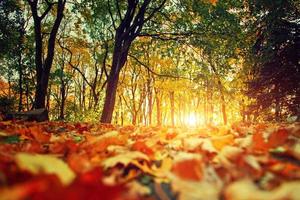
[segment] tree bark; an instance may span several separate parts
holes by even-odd
[[[118,27],[115,27],[115,21],[110,9],[109,10],[112,21],[116,31],[115,38],[112,66],[108,79],[104,104],[100,121],[103,123],[111,123],[115,104],[115,101],[120,72],[127,60],[129,49],[134,39],[138,36],[142,29],[144,24],[151,19],[156,12],[161,9],[164,4],[166,0],[163,0],[161,4],[156,8],[153,9],[145,19],[145,14],[149,5],[151,0],[144,0],[143,3],[139,4],[139,1],[133,0],[128,0],[127,3],[126,12],[123,18],[120,16],[121,21]],[[108,5],[110,1],[108,0]]]
[[[60,88],[61,99],[60,108],[59,118],[60,120],[64,120],[65,116],[64,115],[65,106],[66,96],[66,88],[65,84],[63,80],[61,80],[62,82]]]
[[[156,111],[157,117],[157,126],[161,126],[162,124],[162,119],[161,104],[161,100],[159,96],[159,92],[155,87],[155,97],[156,105],[157,113]]]
[[[115,102],[116,95],[118,82],[119,80],[119,74],[120,70],[118,69],[120,65],[120,61],[119,55],[118,55],[114,53],[113,60],[112,70],[108,78],[106,92],[105,100],[104,105],[102,112],[101,121],[103,123],[111,123]],[[126,60],[121,61],[124,62],[126,62]]]
[[[50,70],[52,65],[54,54],[56,36],[61,22],[63,17],[63,13],[66,1],[67,0],[58,0],[56,4],[57,5],[56,10],[56,15],[55,20],[51,28],[50,34],[47,43],[47,53],[44,60],[43,49],[43,44],[42,21],[49,13],[53,8],[54,3],[46,1],[47,5],[46,10],[39,15],[39,7],[38,9],[39,4],[38,0],[27,0],[30,6],[33,18],[34,23],[35,45],[35,55],[36,75],[37,79],[36,80],[36,86],[35,97],[34,108],[45,108],[45,102],[46,98],[49,79]]]

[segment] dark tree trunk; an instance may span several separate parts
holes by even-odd
[[[65,116],[64,115],[65,106],[66,96],[66,89],[64,81],[63,83],[62,81],[60,91],[61,95],[61,99],[60,110],[59,118],[60,120],[64,120]]]
[[[23,108],[23,85],[22,87],[23,80],[23,76],[22,61],[21,62],[22,57],[20,54],[19,63],[19,100],[18,111],[21,112]]]
[[[37,79],[36,80],[36,88],[35,97],[34,108],[45,108],[45,102],[46,98],[49,79],[50,70],[52,65],[54,55],[55,43],[56,36],[63,16],[64,7],[65,7],[66,0],[58,0],[56,4],[46,1],[47,5],[46,10],[39,15],[39,4],[38,0],[27,0],[30,6],[33,18],[34,23],[35,43],[35,55],[36,75]],[[56,5],[56,17],[50,32],[49,38],[47,42],[47,54],[44,58],[43,52],[42,21],[49,13],[53,8],[54,5]]]
[[[107,84],[105,100],[104,105],[102,112],[101,121],[103,123],[109,123],[111,122],[114,108],[116,95],[117,88],[119,77],[119,72],[114,72],[116,73],[111,73],[108,79]]]
[[[30,108],[29,101],[30,97],[29,90],[29,84],[27,80],[26,85],[26,93],[25,91],[26,95],[26,106],[27,112]]]
[[[149,14],[145,19],[145,14],[151,0],[144,0],[143,3],[139,4],[139,1],[133,0],[128,0],[127,3],[126,13],[125,13],[124,17],[120,18],[121,22],[118,27],[115,27],[116,31],[114,47],[112,65],[107,84],[106,93],[104,104],[100,121],[103,123],[111,123],[114,109],[117,89],[119,78],[119,74],[124,65],[127,60],[128,52],[131,45],[135,38],[138,36],[142,29],[144,24],[152,18],[155,13],[161,9],[164,4],[166,0],[162,0],[160,5],[147,14]],[[114,21],[114,16],[109,9],[112,20]]]
[[[23,71],[22,54],[22,50],[20,49],[18,62],[19,74],[19,100],[18,111],[21,112],[23,108]],[[19,48],[21,48],[22,44],[21,43]]]
[[[81,94],[82,92],[81,98],[82,96],[81,101],[82,99],[81,103],[81,106],[80,106],[83,112],[86,111],[86,84],[84,80],[82,83],[82,89]]]
[[[19,29],[19,33],[18,50],[18,57],[19,55],[18,62],[19,80],[19,101],[18,110],[19,112],[22,111],[23,107],[23,70],[23,66],[22,55],[24,48],[24,44],[23,44],[25,32],[25,21],[20,11],[18,11],[18,17],[21,22]]]

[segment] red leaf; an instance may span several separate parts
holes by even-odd
[[[195,159],[189,159],[191,160],[186,160],[178,162],[172,167],[172,172],[178,176],[183,179],[197,181],[201,180],[203,175],[202,169],[202,165],[200,161]]]
[[[277,131],[272,133],[269,138],[269,143],[268,141],[270,148],[272,148],[285,144],[287,140],[289,135],[286,129],[280,129]]]
[[[136,151],[140,151],[140,152],[144,153],[149,156],[153,156],[154,154],[153,150],[146,145],[145,142],[141,141],[136,141],[132,146],[132,150]]]
[[[42,143],[46,143],[49,142],[51,135],[45,132],[44,132],[41,126],[31,126],[33,127],[29,127],[30,134],[32,135],[34,139],[37,139],[35,140]]]

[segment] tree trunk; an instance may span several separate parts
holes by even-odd
[[[222,83],[221,82],[220,77],[215,66],[214,65],[212,61],[210,63],[213,71],[216,76],[219,90],[221,99],[221,109],[223,118],[223,122],[225,126],[227,124],[227,120],[226,105],[223,89]]]
[[[151,125],[152,123],[152,117],[153,101],[153,93],[151,85],[151,80],[149,72],[148,73],[147,85],[147,89],[148,105],[148,125]]]
[[[27,111],[30,110],[29,99],[30,98],[29,95],[30,97],[29,90],[29,84],[27,80],[26,85],[26,93],[25,91],[26,97],[26,107]]]
[[[113,74],[111,72],[111,74],[108,79],[107,84],[105,100],[104,105],[102,112],[101,121],[103,123],[109,123],[111,122],[114,108],[116,95],[118,82],[119,78],[119,73]]]
[[[157,111],[156,115],[157,113],[157,126],[161,126],[162,124],[162,116],[161,107],[161,103],[159,95],[159,92],[156,88],[155,90],[155,98]]]
[[[82,91],[81,106],[82,112],[86,111],[86,84],[84,80],[83,79],[82,85],[82,89],[81,93]]]
[[[61,99],[60,110],[59,118],[60,120],[64,120],[65,116],[64,115],[65,106],[66,96],[66,91],[64,82],[62,82],[61,85],[60,91],[61,95]]]
[[[18,111],[21,112],[23,108],[23,83],[22,85],[23,81],[23,74],[22,59],[22,54],[20,51],[19,60],[18,58],[19,72],[19,100]]]
[[[19,52],[18,50],[19,56],[18,60],[19,78],[19,100],[18,111],[21,112],[23,108],[23,68],[22,55],[24,47],[23,43],[24,39],[25,31],[25,22],[23,18],[22,17],[21,13],[18,10],[18,15],[21,19],[21,23],[19,31],[19,37],[18,46]]]
[[[149,5],[151,0],[144,0],[140,5],[138,1],[128,1],[124,17],[119,16],[121,21],[118,27],[115,27],[114,17],[110,9],[110,15],[112,20],[114,21],[113,24],[116,30],[114,48],[112,65],[107,84],[106,94],[100,122],[105,123],[111,123],[114,108],[118,82],[120,72],[124,65],[127,60],[128,52],[131,45],[135,38],[138,36],[142,29],[144,24],[152,18],[156,12],[160,10],[166,1],[167,0],[163,0],[159,6],[147,14],[149,14],[145,19],[145,14]]]
[[[30,6],[33,19],[34,23],[35,43],[35,54],[36,76],[37,76],[36,83],[37,83],[36,87],[34,108],[45,108],[45,102],[46,98],[49,79],[50,70],[52,65],[54,54],[56,36],[63,16],[64,7],[65,7],[66,0],[59,0],[56,4],[46,1],[47,6],[44,12],[43,11],[39,17],[39,0],[27,0]],[[49,38],[47,42],[47,54],[43,63],[44,58],[43,51],[42,25],[42,21],[49,13],[53,8],[54,5],[56,5],[56,17],[50,32]]]
[[[115,102],[120,71],[123,67],[127,61],[127,57],[130,45],[132,41],[125,41],[125,40],[121,38],[121,33],[117,32],[115,37],[115,41],[113,54],[113,58],[111,70],[108,79],[107,84],[106,93],[103,110],[102,111],[101,120],[99,120],[103,123],[111,123]]]
[[[175,125],[175,118],[174,114],[175,110],[174,103],[174,91],[171,91],[170,93],[170,97],[171,111],[171,121],[173,128]]]

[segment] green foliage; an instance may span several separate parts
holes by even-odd
[[[0,19],[1,17],[0,24],[0,60],[2,56],[3,56],[13,52],[13,51],[17,45],[18,39],[18,33],[20,25],[20,20],[19,16],[21,11],[17,4],[17,1],[13,0],[4,0],[0,2]]]

